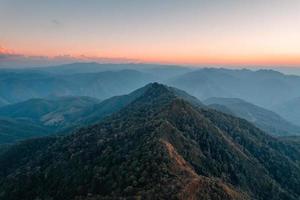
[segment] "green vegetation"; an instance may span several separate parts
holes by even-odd
[[[3,118],[0,118],[0,145],[2,144],[6,144],[11,143],[28,138],[31,138],[45,136],[51,133],[51,129],[46,128],[30,121],[26,120],[19,119],[5,118],[1,117]]]
[[[296,200],[300,198],[300,153],[298,149],[287,141],[283,141],[269,136],[244,120],[190,103],[179,95],[172,89],[155,83],[145,87],[145,91],[125,107],[111,116],[106,118],[97,124],[80,130],[73,134],[67,136],[35,139],[23,142],[5,150],[0,156],[0,199],[11,200],[24,199],[22,200],[42,199],[64,200],[73,199],[85,200],[100,199],[233,199]]]
[[[13,143],[20,140],[54,134],[62,130],[66,127],[70,125],[70,121],[76,117],[78,113],[90,106],[97,104],[99,100],[88,97],[57,97],[50,99],[33,99],[23,102],[11,105],[4,106],[0,108],[0,144]]]

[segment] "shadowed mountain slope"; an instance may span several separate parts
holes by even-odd
[[[278,136],[291,135],[300,135],[300,127],[297,126],[287,121],[277,114],[271,111],[255,105],[247,102],[243,100],[235,98],[219,98],[213,97],[215,98],[209,98],[203,102],[210,107],[225,113],[229,114],[245,119],[250,122],[254,124],[259,128],[272,135]]]

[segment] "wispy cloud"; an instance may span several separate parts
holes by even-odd
[[[37,55],[33,56],[30,56],[12,51],[0,46],[0,66],[1,68],[14,67],[38,67],[63,64],[75,62],[88,62],[111,63],[122,63],[135,62],[139,62],[141,61],[125,58],[120,58],[98,57],[94,57],[83,55],[78,56],[68,55],[59,55],[51,57],[47,56],[41,56]]]
[[[60,24],[61,26],[61,22],[56,19],[52,19],[51,22],[54,24],[59,26]]]
[[[9,50],[0,45],[0,54],[10,54],[13,52]]]
[[[60,20],[56,19],[52,19],[50,22],[52,27],[59,28],[63,27],[63,24]]]

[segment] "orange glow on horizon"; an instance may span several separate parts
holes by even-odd
[[[177,54],[170,54],[166,55],[152,54],[134,55],[134,53],[110,52],[106,52],[100,53],[91,51],[82,53],[75,53],[80,52],[79,50],[75,51],[75,50],[69,52],[65,54],[58,54],[53,51],[43,51],[36,53],[32,50],[23,51],[13,50],[0,46],[0,54],[17,55],[21,55],[28,58],[33,57],[45,57],[51,60],[52,59],[63,57],[68,57],[87,62],[92,61],[96,62],[101,59],[120,60],[144,63],[171,64],[194,65],[230,65],[235,66],[242,65],[255,66],[259,65],[264,66],[272,66],[276,65],[285,66],[300,66],[300,55],[274,54],[257,55],[219,54],[221,55],[213,54],[206,55],[204,54],[195,55]]]
[[[241,0],[237,1],[192,1],[188,2],[179,0],[161,1],[134,1],[129,3],[125,1],[116,2],[112,1],[87,3],[83,1],[70,2],[66,1],[19,1],[5,0],[0,13],[0,25],[1,29],[0,44],[0,53],[15,55],[15,59],[19,59],[19,63],[27,58],[33,57],[41,63],[45,57],[49,63],[53,59],[62,60],[69,57],[71,61],[95,61],[130,62],[157,63],[191,65],[228,65],[237,66],[241,65],[256,66],[300,66],[300,28],[299,24],[300,18],[300,0],[280,1],[267,1],[255,0],[247,2]],[[2,56],[2,60],[14,56]]]
[[[5,48],[1,46],[0,47],[0,54],[11,54],[12,52],[12,51]]]

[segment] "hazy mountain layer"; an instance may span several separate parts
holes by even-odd
[[[300,97],[298,97],[293,99],[292,99],[276,105],[271,108],[280,114],[285,118],[294,123],[300,126]]]
[[[217,97],[240,98],[257,105],[269,108],[274,105],[300,96],[300,76],[285,75],[276,71],[270,70],[260,70],[256,71],[246,70],[235,70],[206,68],[184,74],[172,79],[167,82],[168,84],[183,90],[197,97],[201,100],[213,97]]]
[[[60,96],[72,95],[73,96],[89,96],[101,99],[106,99],[113,96],[126,94],[150,82],[159,81],[186,91],[191,94],[202,100],[213,97],[240,98],[252,103],[279,113],[285,118],[299,126],[298,113],[300,112],[300,108],[291,106],[282,106],[300,96],[300,76],[285,75],[276,71],[270,70],[260,70],[256,71],[246,70],[237,70],[209,68],[193,70],[183,67],[163,65],[139,64],[109,64],[87,63],[74,63],[72,64],[40,68],[18,69],[0,69],[0,106],[11,103],[15,103],[34,98],[46,98],[51,95]]]
[[[250,122],[254,124],[259,128],[272,135],[278,136],[289,135],[300,135],[300,127],[297,126],[287,121],[277,114],[271,111],[239,99],[233,98],[209,98],[203,102],[210,107],[229,114],[245,119]]]
[[[143,63],[136,64],[132,63],[124,64],[126,63],[118,64],[103,64],[97,63],[91,62],[93,63],[74,63],[56,66],[45,67],[37,68],[32,68],[28,70],[44,72],[54,74],[64,74],[87,73],[93,73],[109,71],[132,70],[137,70],[145,73],[149,73],[156,77],[160,79],[164,78],[168,78],[185,73],[192,70],[186,67],[169,65],[147,64],[141,64]]]
[[[19,102],[33,98],[43,98],[54,95],[55,96],[87,96],[104,99],[117,95],[125,94],[134,90],[152,81],[153,79],[152,75],[132,70],[110,71],[95,73],[66,74],[60,75],[41,72],[25,71],[18,72],[20,71],[4,72],[0,72],[0,100],[9,103],[14,103]]]

